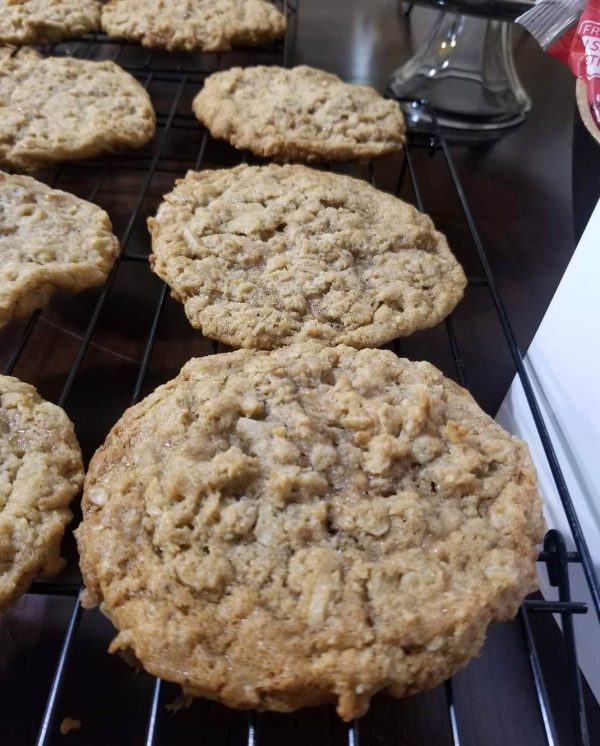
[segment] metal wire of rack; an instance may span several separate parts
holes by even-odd
[[[46,51],[91,59],[113,59],[138,78],[150,92],[157,111],[157,134],[152,143],[142,151],[58,166],[46,175],[46,182],[67,189],[74,184],[92,201],[111,202],[111,185],[118,179],[127,181],[129,201],[119,235],[122,252],[91,308],[70,366],[65,372],[57,402],[67,409],[112,301],[114,288],[125,271],[136,281],[147,273],[149,239],[143,228],[143,217],[160,201],[160,193],[170,188],[174,177],[213,165],[232,165],[242,159],[257,161],[213,140],[190,113],[189,100],[210,72],[230,65],[261,62],[286,64],[290,56],[291,32],[284,42],[261,50],[219,55],[164,55],[95,34],[78,41],[54,45]],[[425,158],[440,161],[461,211],[477,270],[470,274],[467,292],[486,292],[494,308],[509,354],[520,377],[573,534],[577,551],[569,552],[559,531],[548,531],[538,562],[545,564],[551,583],[558,589],[558,601],[528,598],[520,610],[519,619],[546,743],[552,746],[564,742],[587,746],[591,743],[586,716],[585,686],[579,670],[572,615],[588,613],[586,604],[571,598],[568,564],[580,564],[588,582],[596,613],[600,616],[600,586],[570,497],[526,371],[509,318],[496,287],[490,265],[448,147],[436,123],[435,112],[431,112],[433,124],[428,132],[409,133],[396,178],[395,193],[411,198],[419,209],[428,210],[424,195],[425,172],[417,162]],[[43,712],[31,712],[36,731],[36,746],[48,745],[56,739],[59,707],[82,616],[91,612],[83,612],[79,603],[81,590],[79,579],[72,576],[34,583],[29,594],[47,599],[73,599],[48,686]],[[560,614],[568,672],[568,695],[572,712],[569,742],[560,739],[532,624],[533,614]],[[138,402],[149,386],[155,348],[169,302],[166,284],[159,282],[145,333],[139,328],[140,358],[128,398],[130,404]],[[148,693],[145,721],[139,723],[137,743],[159,744],[165,685],[157,678]],[[27,354],[38,331],[42,312],[36,312],[12,340],[4,365],[4,374],[12,374]],[[469,388],[467,369],[453,313],[444,323],[447,350],[457,382]],[[464,719],[456,705],[453,679],[442,686],[451,744],[463,745]],[[261,714],[249,713],[236,743],[258,746],[262,743]],[[343,732],[343,742],[350,746],[358,746],[364,734],[362,721],[353,722]],[[377,166],[370,164],[358,174],[368,178],[374,186],[380,186]],[[91,439],[93,448],[101,443],[107,428],[97,427]],[[296,5],[282,3],[293,28]],[[217,351],[217,344],[203,342],[202,355]],[[403,352],[404,340],[391,346],[399,354]],[[171,378],[177,370],[161,371],[162,378]],[[413,102],[412,106],[427,106],[426,102]]]

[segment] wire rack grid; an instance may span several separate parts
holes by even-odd
[[[78,331],[69,364],[61,363],[54,399],[72,415],[90,454],[102,441],[114,418],[114,410],[138,402],[145,392],[176,374],[182,361],[168,347],[171,318],[180,311],[168,297],[166,285],[150,277],[148,266],[149,239],[144,224],[176,177],[188,170],[260,161],[213,140],[190,113],[190,100],[210,72],[236,64],[289,63],[297,8],[291,3],[282,3],[290,22],[285,41],[263,49],[215,55],[165,55],[95,34],[78,41],[51,46],[46,52],[92,59],[113,59],[138,78],[150,93],[157,112],[157,133],[151,145],[140,151],[59,166],[42,176],[50,184],[77,192],[107,208],[117,223],[122,252],[104,286],[78,309]],[[587,746],[591,743],[586,716],[586,699],[576,651],[573,615],[589,612],[586,605],[571,598],[568,567],[572,562],[581,566],[588,582],[596,613],[600,615],[600,589],[581,528],[532,389],[505,307],[498,293],[490,265],[448,147],[436,123],[434,112],[430,112],[433,123],[428,132],[409,132],[405,152],[382,169],[378,163],[339,169],[367,179],[375,186],[393,191],[429,212],[429,175],[434,165],[443,174],[456,207],[453,217],[462,220],[463,260],[470,278],[466,296],[484,294],[495,316],[497,327],[495,342],[505,341],[506,351],[520,377],[575,540],[576,551],[568,552],[562,535],[550,529],[539,557],[559,595],[555,602],[535,597],[525,601],[519,613],[519,622],[546,744],[562,743],[540,658],[531,616],[557,614],[561,618],[568,683],[565,689],[571,712],[568,743]],[[94,612],[83,612],[79,602],[81,588],[72,547],[69,568],[58,580],[34,582],[28,597],[41,597],[51,605],[66,601],[68,608],[45,688],[45,702],[40,710],[25,705],[30,728],[23,730],[23,743],[35,742],[39,746],[57,742],[58,720],[82,618]],[[135,350],[117,402],[103,419],[99,401],[93,404],[93,423],[87,421],[74,401],[90,395],[80,381],[91,379],[102,391],[101,374],[94,374],[94,362],[110,328],[111,307],[118,303],[125,309],[134,285],[145,283],[142,321],[134,314]],[[457,312],[412,348],[409,340],[398,341],[390,347],[398,354],[430,358],[467,389],[473,367],[467,364],[461,339],[470,323]],[[127,736],[110,738],[112,743],[172,743],[160,734],[166,698],[164,683],[157,679],[144,688],[141,714]],[[25,324],[14,326],[4,341],[4,373],[27,371],[31,349],[43,334],[47,311],[35,313]],[[229,733],[230,742],[252,746],[267,743],[264,714],[236,715],[234,734]],[[441,687],[450,744],[465,745],[465,716],[457,706],[453,678]],[[369,742],[368,717],[347,727],[337,724],[333,737],[323,737],[322,744],[333,742],[353,746]],[[184,353],[211,354],[221,348],[197,334]],[[158,370],[154,371],[157,341],[168,346]],[[406,102],[408,106],[427,107],[426,102]],[[197,743],[195,736],[177,742]]]

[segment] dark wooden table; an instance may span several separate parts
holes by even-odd
[[[570,179],[573,81],[569,73],[540,52],[523,34],[516,34],[516,59],[534,105],[526,125],[493,144],[452,147],[452,152],[521,345],[527,348],[573,250]],[[130,401],[162,288],[143,261],[122,262],[66,405],[88,459]],[[71,651],[49,743],[95,744],[144,744],[153,680],[144,673],[135,675],[120,659],[105,652],[114,631],[108,621],[98,611],[84,612]],[[398,11],[396,0],[301,0],[292,59],[335,71],[348,80],[371,83],[382,90],[390,72],[412,53],[431,23],[432,12],[416,8],[408,21]],[[538,746],[546,743],[520,622],[493,627],[481,656],[452,680],[462,746]],[[0,617],[0,743],[17,746],[34,743],[66,625],[73,608],[73,598],[29,594]],[[77,295],[59,294],[41,316],[14,372],[51,400],[59,398],[102,289]],[[200,127],[173,131],[166,137],[160,162],[169,166],[155,171],[134,222],[130,222],[140,191],[143,171],[110,170],[95,198],[111,215],[117,235],[128,238],[127,253],[144,255],[149,251],[144,219],[152,213],[177,174],[192,165],[205,136]],[[472,391],[485,410],[494,414],[515,372],[492,306],[472,287],[453,320]],[[453,741],[446,690],[442,688],[398,702],[380,695],[358,727],[361,746],[449,746]],[[202,700],[175,714],[164,711],[162,705],[176,699],[175,687],[164,686],[157,744],[247,744],[248,715]],[[439,154],[432,158],[426,150],[414,156],[425,207],[446,234],[468,273],[478,272],[459,206]],[[171,378],[191,356],[210,353],[214,346],[189,327],[179,304],[167,298],[143,392]],[[349,744],[348,730],[327,707],[286,716],[269,714],[258,717],[256,744]],[[546,672],[561,745],[573,743],[562,640],[552,619],[540,615],[532,620]],[[407,357],[429,359],[455,378],[456,370],[442,327],[403,340],[401,350]],[[55,176],[58,186],[88,197],[103,167],[67,167]],[[393,158],[375,167],[374,174],[380,188],[394,189],[400,161]],[[226,146],[211,141],[205,165],[233,165],[240,157]],[[0,362],[5,363],[25,325],[13,324],[0,331]],[[149,86],[158,109],[173,98],[172,83],[154,79]],[[64,541],[68,566],[61,580],[79,582],[72,538]],[[183,87],[178,113],[187,113],[198,84],[193,79]],[[56,727],[66,715],[83,721],[80,729],[63,737]],[[142,156],[145,169],[152,164],[157,144]],[[596,712],[591,710],[593,733],[600,739]],[[401,196],[415,199],[407,183]],[[234,61],[244,64],[249,59],[241,53]]]

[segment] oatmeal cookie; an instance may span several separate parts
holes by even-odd
[[[112,226],[108,215],[99,207],[68,193],[51,188],[30,177],[0,173],[0,327],[13,318],[26,318],[32,311],[45,305],[58,288],[79,291],[103,283],[111,269],[119,250],[119,242],[112,232]]]
[[[188,51],[217,52],[225,51],[237,46],[255,45],[278,39],[284,35],[286,27],[286,18],[275,6],[265,0],[110,0],[102,9],[101,24],[106,33],[118,38],[126,38],[137,41],[146,47]]]
[[[375,346],[440,322],[461,299],[466,280],[462,269],[450,251],[444,236],[436,231],[430,218],[393,196],[377,190],[364,181],[297,165],[260,167],[241,166],[227,170],[191,172],[166,196],[155,217],[149,220],[152,242],[151,267],[172,289],[174,297],[182,302],[191,324],[208,336],[233,346],[269,349],[313,337],[329,344],[343,343],[358,347]]]
[[[99,29],[101,3],[97,0],[0,0],[0,42],[19,45],[48,43],[78,36]]]
[[[0,376],[0,609],[4,608],[27,590],[32,580],[40,574],[55,574],[63,566],[59,551],[65,525],[72,519],[68,505],[80,489],[83,481],[83,467],[81,455],[72,424],[61,408],[42,399],[34,387],[8,376]]]
[[[30,48],[23,48],[15,54],[0,53],[0,164],[22,170],[32,170],[56,161],[85,158],[127,147],[142,147],[154,135],[155,116],[148,94],[135,79],[114,63],[55,57],[44,58]]]
[[[273,157],[279,160],[308,161],[334,161],[365,160],[399,151],[404,143],[405,122],[398,102],[383,99],[374,89],[367,86],[344,83],[337,76],[306,66],[290,68],[258,66],[245,68],[235,68],[209,76],[193,102],[193,111],[214,137],[224,139],[239,149],[247,149],[260,156]]]
[[[84,488],[83,521],[77,531],[87,606],[100,604],[119,631],[110,648],[132,652],[150,673],[181,684],[187,694],[212,698],[234,707],[285,711],[331,701],[345,720],[366,712],[371,696],[382,690],[399,697],[432,687],[453,673],[480,650],[489,623],[512,618],[524,596],[536,587],[536,544],[542,537],[541,504],[528,448],[482,412],[468,393],[427,363],[400,359],[388,351],[326,346],[308,342],[267,353],[245,350],[191,360],[176,377],[123,415],[91,462]]]

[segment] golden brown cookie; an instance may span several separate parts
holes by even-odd
[[[0,165],[25,170],[31,170],[56,161],[85,158],[129,147],[142,147],[154,135],[155,115],[147,92],[134,78],[114,63],[55,57],[44,58],[30,48],[23,48],[15,54],[0,54]]]
[[[429,364],[399,359],[391,352],[305,343],[267,353],[245,350],[191,360],[177,377],[124,414],[90,464],[84,488],[84,519],[77,532],[88,607],[100,603],[119,631],[110,649],[131,651],[150,673],[181,684],[186,693],[216,699],[232,707],[286,710],[333,701],[344,720],[365,713],[371,697],[382,689],[397,697],[435,686],[479,652],[489,623],[512,618],[524,596],[536,587],[536,544],[542,537],[541,503],[527,447],[481,411],[469,394]]]
[[[284,35],[286,27],[286,18],[273,4],[264,0],[110,0],[102,9],[101,24],[107,34],[115,37],[132,39],[146,47],[188,51],[219,52],[228,50],[235,46],[251,46],[278,39]]]
[[[104,283],[119,252],[119,242],[112,232],[112,226],[108,215],[99,207],[68,193],[51,188],[27,176],[10,175],[0,172],[0,327],[14,318],[26,318],[33,310],[43,307],[58,288],[78,291]]]
[[[78,36],[98,29],[100,25],[100,13],[101,3],[97,0],[0,0],[0,42],[19,45],[48,43]]]
[[[333,161],[366,160],[399,151],[404,143],[405,122],[399,103],[384,99],[371,87],[345,83],[335,75],[307,66],[291,68],[259,66],[243,68],[237,67],[209,76],[193,103],[193,111],[214,137],[224,139],[239,149],[247,149],[258,155],[285,161]]]
[[[261,167],[240,166],[229,170],[190,172],[165,199],[149,226],[152,236],[151,268],[172,287],[173,295],[183,303],[190,323],[206,335],[233,346],[269,349],[308,339],[318,339],[329,344],[343,343],[358,347],[374,346],[436,324],[452,310],[462,296],[466,280],[443,235],[436,230],[430,218],[393,196],[376,190],[364,181],[297,165]]]
[[[59,552],[65,525],[71,520],[71,514],[68,505],[81,487],[83,480],[83,467],[81,455],[72,424],[61,408],[42,399],[33,387],[10,376],[0,376],[0,609],[5,607],[26,591],[33,579],[40,574],[55,574],[63,565]]]

